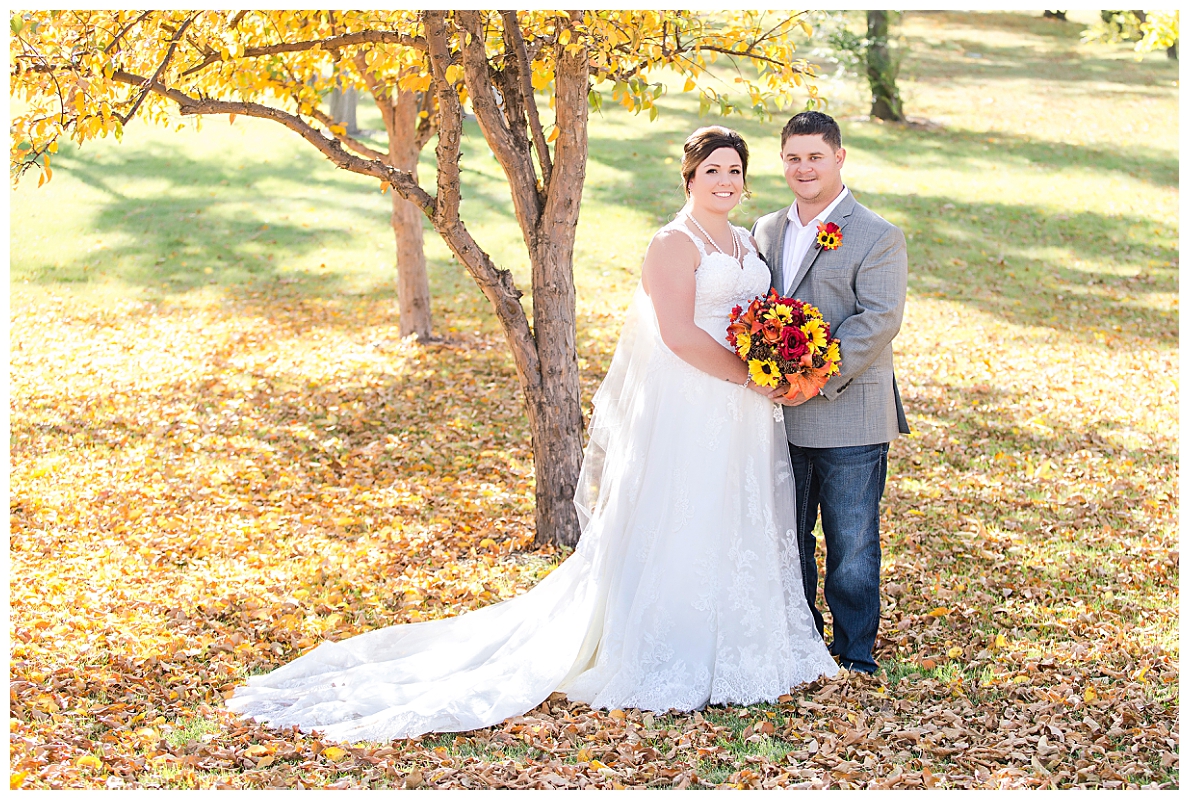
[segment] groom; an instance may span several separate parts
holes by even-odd
[[[769,266],[775,291],[816,305],[840,342],[841,370],[814,396],[788,401],[784,417],[796,484],[798,537],[805,594],[820,634],[825,623],[816,603],[818,577],[813,532],[820,509],[826,550],[825,598],[833,617],[832,653],[850,670],[872,673],[878,668],[872,653],[878,625],[880,560],[879,507],[885,483],[889,441],[909,431],[893,373],[892,341],[900,329],[906,297],[907,263],[905,236],[899,229],[858,203],[841,180],[845,155],[837,122],[824,113],[809,111],[792,116],[781,133],[781,153],[785,178],[795,197],[794,204],[759,219],[752,232]],[[836,224],[841,240],[818,242],[819,225]]]

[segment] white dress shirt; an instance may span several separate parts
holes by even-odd
[[[806,225],[801,225],[796,202],[790,208],[787,215],[790,223],[786,226],[783,253],[782,271],[784,283],[782,294],[787,296],[792,282],[805,256],[816,237],[818,223],[825,222],[836,207],[849,192],[848,188],[844,186],[838,196],[812,220]]]

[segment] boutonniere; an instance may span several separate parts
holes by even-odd
[[[815,239],[817,246],[825,250],[837,250],[843,239],[840,228],[836,223],[830,222],[818,224],[818,233]]]

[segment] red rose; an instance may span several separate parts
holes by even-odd
[[[787,325],[781,330],[781,339],[776,351],[780,357],[789,361],[797,361],[808,352],[807,337],[797,326]]]

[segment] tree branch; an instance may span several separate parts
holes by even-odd
[[[122,28],[104,50],[104,54],[110,54],[114,48],[116,48],[121,38],[132,28],[149,17],[154,12],[150,11],[146,11],[134,20],[130,22]]]
[[[233,114],[268,119],[279,123],[299,134],[321,152],[338,167],[358,174],[374,177],[389,184],[396,191],[419,207],[428,216],[434,218],[437,204],[434,197],[421,188],[409,173],[396,169],[382,161],[369,161],[345,151],[339,141],[328,137],[297,115],[257,103],[224,101],[210,98],[195,97],[165,85],[118,69],[112,76],[114,80],[133,86],[146,86],[152,91],[177,103],[180,113],[185,115]]]
[[[788,67],[799,73],[805,74],[805,70],[793,64],[787,64],[779,60],[752,52],[746,51],[738,51],[726,48],[710,45],[701,44],[697,45],[697,49],[711,51],[721,53],[733,57],[754,59],[767,62],[782,67]]]
[[[779,21],[755,40],[758,43],[767,40],[772,34],[776,30],[786,23],[791,22],[798,16],[800,16],[805,12],[801,12],[793,16],[783,19]]]
[[[445,10],[426,10],[424,17],[432,80],[439,106],[439,133],[437,149],[438,181],[438,208],[433,223],[448,245],[468,270],[492,305],[510,343],[522,389],[529,398],[540,396],[540,363],[532,333],[519,298],[523,295],[515,286],[510,270],[498,269],[465,228],[458,216],[460,193],[460,172],[458,164],[462,127],[462,109],[457,92],[445,76],[445,70],[451,64]]]
[[[509,181],[513,202],[527,243],[532,247],[538,234],[536,229],[541,215],[542,199],[538,191],[535,173],[527,135],[522,132],[526,123],[523,115],[518,119],[512,119],[515,115],[504,115],[495,97],[479,14],[472,11],[456,11],[460,29],[471,36],[461,36],[460,45],[466,84],[476,119],[487,142]],[[521,125],[521,132],[513,131],[512,124]],[[524,147],[517,147],[517,138]]]
[[[120,120],[122,125],[127,125],[128,121],[133,117],[150,91],[149,84],[157,82],[163,74],[186,30],[198,16],[199,12],[186,19],[174,35],[163,59],[152,78],[148,80],[137,98],[129,112]]]
[[[582,188],[584,184],[588,146],[588,121],[589,60],[584,47],[580,53],[568,53],[563,49],[556,60],[557,68],[555,76],[558,136],[555,146],[556,163],[554,176],[557,180],[549,194],[543,214],[545,224],[564,228],[568,225],[577,223]]]
[[[531,81],[531,64],[519,26],[516,11],[502,11],[505,34],[511,45],[518,64],[518,69],[533,142],[542,174],[542,181],[545,193],[548,193],[552,169],[550,154],[548,144],[544,136],[534,92]]]
[[[311,116],[323,124],[334,137],[352,150],[365,157],[388,162],[388,155],[373,149],[345,133],[340,134],[333,131],[330,126],[338,125],[330,116],[315,107],[311,112]]]
[[[477,121],[484,130],[484,135],[497,157],[510,152],[513,147],[511,135],[510,121],[501,109],[492,86],[483,33],[478,15],[474,12],[458,11],[458,25],[466,35],[460,37],[460,53],[468,91]]]
[[[440,220],[445,226],[457,222],[460,202],[460,169],[459,162],[462,131],[462,106],[455,88],[445,77],[446,68],[452,65],[445,28],[445,13],[440,11],[427,11],[425,22],[432,82],[439,101],[440,116],[437,152],[438,176],[438,202],[436,223]]]
[[[362,44],[398,44],[424,51],[426,47],[425,39],[398,33],[394,31],[367,30],[320,39],[250,48],[246,48],[240,58],[252,58],[282,53],[307,51],[317,48],[331,51]],[[221,53],[208,54],[203,61],[181,73],[182,78],[202,70],[214,63],[224,61]]]

